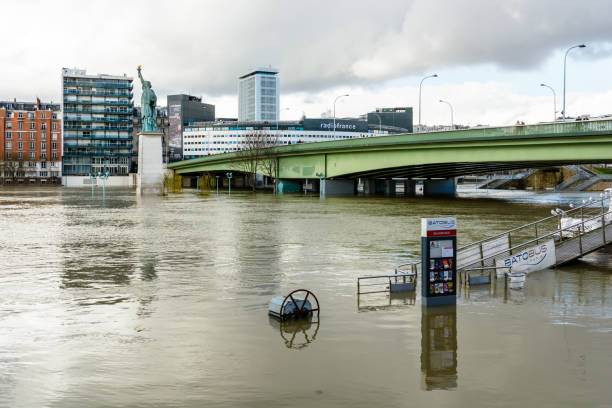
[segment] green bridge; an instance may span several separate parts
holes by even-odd
[[[324,192],[348,194],[355,189],[355,180],[360,179],[365,185],[365,192],[371,191],[376,179],[426,179],[432,193],[454,193],[454,177],[471,174],[482,174],[495,171],[528,168],[540,168],[558,165],[612,162],[612,120],[594,120],[592,121],[548,123],[531,125],[481,128],[461,130],[396,135],[282,146],[266,149],[264,156],[275,160],[274,174],[262,167],[256,173],[277,177],[279,181],[279,192],[295,190],[303,183],[321,178],[321,188]],[[169,164],[168,168],[182,175],[196,175],[206,173],[244,172],[245,152],[234,152],[181,161]]]

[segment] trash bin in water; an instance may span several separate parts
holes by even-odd
[[[312,317],[315,311],[318,319],[319,311],[319,304],[315,295],[310,291],[303,289],[298,289],[285,296],[278,296],[271,299],[269,303],[269,315],[274,317],[282,321],[290,319],[298,319]]]

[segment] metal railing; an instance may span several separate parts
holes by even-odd
[[[552,215],[544,218],[465,245],[457,249],[457,273],[461,282],[461,272],[468,269],[475,270],[478,266],[482,270],[493,268],[496,257],[513,255],[516,251],[552,238],[557,243],[563,243],[573,240],[578,240],[578,251],[574,258],[584,255],[583,236],[589,234],[601,227],[603,237],[602,244],[606,244],[605,230],[612,220],[612,211],[606,211],[605,202],[610,197],[606,194],[602,194],[599,200],[590,199],[582,205],[565,211],[558,210]],[[420,264],[420,261],[399,265],[395,270],[397,274],[407,270],[416,272]],[[564,217],[574,221],[563,227],[561,222]]]

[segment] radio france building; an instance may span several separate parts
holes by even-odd
[[[198,158],[204,156],[245,150],[245,142],[249,136],[256,135],[277,145],[285,145],[369,137],[387,134],[387,132],[379,133],[379,129],[369,129],[368,122],[359,120],[336,119],[336,129],[335,133],[333,119],[304,119],[297,121],[262,122],[250,121],[228,121],[198,122],[185,127],[184,132],[183,155],[184,159]]]

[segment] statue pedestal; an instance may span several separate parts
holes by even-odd
[[[163,134],[159,132],[142,132],[138,134],[138,162],[137,185],[137,192],[141,194],[156,194],[160,195],[164,193],[163,177],[164,175],[162,145]]]

